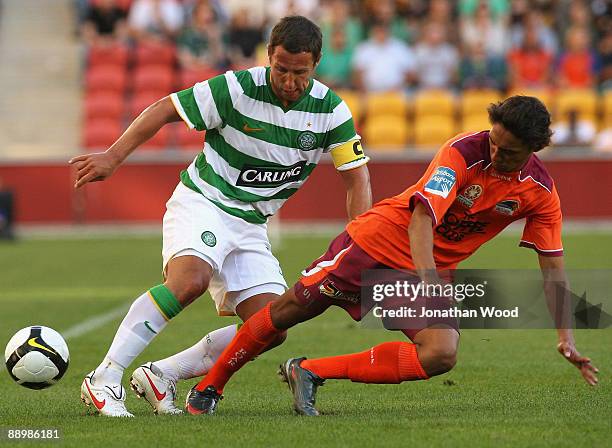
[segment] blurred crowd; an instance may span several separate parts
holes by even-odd
[[[79,5],[82,38],[91,46],[124,44],[130,46],[145,42],[159,41],[175,44],[178,64],[181,69],[207,68],[215,72],[267,64],[265,44],[271,28],[280,17],[292,14],[306,15],[320,25],[324,36],[323,55],[317,70],[317,78],[331,87],[340,90],[349,89],[361,93],[400,92],[409,97],[427,89],[446,90],[457,94],[470,89],[490,89],[505,94],[529,90],[539,90],[551,93],[571,89],[591,90],[601,96],[612,89],[612,0],[299,0],[76,0]],[[581,119],[577,110],[571,110],[563,121],[579,126]],[[592,131],[582,130],[591,141],[602,124],[595,123]],[[579,138],[575,129],[572,139]]]

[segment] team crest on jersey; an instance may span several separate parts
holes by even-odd
[[[463,193],[457,196],[457,200],[467,208],[471,208],[473,205],[475,200],[481,196],[483,190],[482,186],[477,184],[473,184],[466,188]]]
[[[215,236],[212,232],[208,231],[204,231],[201,235],[201,238],[204,243],[205,244],[210,247],[214,247],[216,245],[217,241]]]
[[[303,131],[298,135],[297,140],[298,147],[304,151],[308,151],[314,149],[317,145],[317,138],[315,134],[311,131]]]
[[[518,200],[505,200],[496,204],[495,211],[501,214],[510,216],[514,215],[514,213],[518,211],[520,204]]]
[[[424,191],[436,195],[447,198],[456,181],[456,174],[454,170],[447,167],[439,166],[425,185]]]

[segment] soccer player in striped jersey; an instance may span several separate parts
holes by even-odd
[[[166,124],[182,120],[189,128],[207,132],[204,149],[180,176],[180,181],[168,203],[163,222],[163,263],[164,283],[153,287],[136,299],[122,322],[104,360],[83,381],[81,391],[82,400],[104,416],[132,416],[125,407],[125,392],[121,384],[123,372],[172,318],[206,291],[210,291],[219,315],[237,315],[244,321],[285,291],[286,285],[278,262],[272,254],[266,231],[266,221],[304,184],[324,153],[329,152],[347,190],[347,209],[350,220],[370,208],[371,198],[367,162],[348,107],[335,93],[312,77],[321,55],[321,31],[315,24],[301,16],[284,17],[273,29],[268,47],[270,66],[226,73],[159,100],[144,111],[106,152],[75,157],[71,162],[77,169],[76,187],[111,176],[129,154]],[[131,388],[147,399],[157,413],[181,413],[175,405],[176,380],[204,375],[236,333],[238,326],[232,325],[211,332],[193,346],[169,358],[140,366],[131,377]],[[281,334],[269,346],[281,343],[286,335]]]
[[[349,223],[345,231],[332,241],[326,253],[316,260],[304,271],[301,279],[278,300],[256,313],[245,323],[208,373],[188,394],[187,409],[191,414],[209,414],[215,411],[223,389],[233,374],[289,328],[319,315],[332,305],[344,308],[356,321],[374,303],[361,303],[361,287],[373,285],[360,275],[366,270],[391,269],[414,272],[415,283],[422,281],[428,285],[444,285],[439,272],[453,269],[512,222],[525,218],[526,222],[520,245],[535,250],[543,274],[545,294],[558,331],[557,351],[579,369],[587,384],[597,384],[597,368],[577,351],[570,322],[563,310],[565,304],[556,287],[568,288],[564,267],[561,234],[562,220],[560,202],[554,182],[535,153],[550,144],[550,115],[543,104],[534,97],[514,96],[488,108],[491,130],[460,134],[443,145],[420,180],[397,196],[382,201]],[[326,379],[349,379],[354,382],[383,384],[426,379],[454,368],[459,340],[458,320],[433,313],[433,318],[390,322],[412,341],[385,342],[363,352],[316,359],[294,358],[281,365],[281,373],[293,393],[295,411],[303,415],[316,416],[315,399],[317,389]],[[412,296],[423,309],[448,311],[451,304],[439,297]]]

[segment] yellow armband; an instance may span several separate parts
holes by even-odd
[[[369,161],[369,157],[366,156],[363,151],[360,140],[352,140],[336,147],[331,150],[331,155],[335,166],[338,171],[344,171],[356,168],[365,164]]]

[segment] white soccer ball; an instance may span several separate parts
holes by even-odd
[[[12,378],[19,384],[30,389],[41,389],[49,387],[57,382],[67,370],[69,362],[69,351],[65,341],[59,333],[50,328],[42,326],[31,326],[19,330],[9,341],[5,350],[5,361],[7,369]]]

